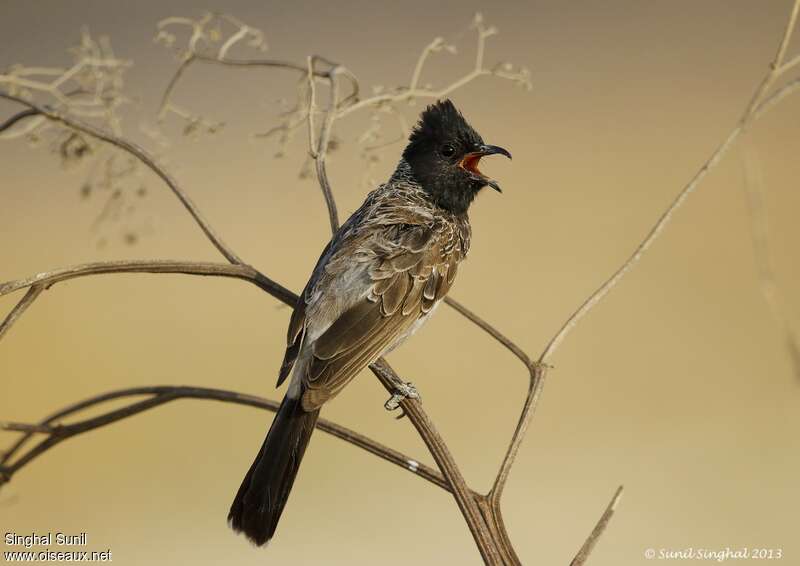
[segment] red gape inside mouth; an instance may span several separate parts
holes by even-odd
[[[481,154],[477,153],[470,153],[465,156],[461,161],[459,165],[464,169],[469,172],[477,175],[481,177],[485,177],[478,168],[478,165],[482,156]]]

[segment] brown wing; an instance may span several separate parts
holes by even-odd
[[[332,239],[323,250],[315,266],[314,271],[298,299],[291,316],[287,332],[287,346],[284,358],[280,368],[276,387],[280,386],[290,374],[301,348],[306,328],[306,307],[311,293],[320,277],[320,273],[324,268],[326,259],[333,244]]]
[[[399,339],[447,293],[455,277],[457,266],[463,255],[459,236],[450,225],[436,229],[424,226],[392,227],[396,234],[387,234],[387,239],[373,241],[371,247],[376,256],[374,266],[368,271],[372,284],[368,295],[343,313],[332,324],[311,346],[311,353],[303,378],[304,392],[302,400],[303,408],[308,411],[316,409],[340,391],[358,372],[376,359]]]
[[[304,297],[305,291],[299,298],[292,314],[287,333],[287,346],[282,364],[280,369],[276,387],[279,387],[285,380],[291,372],[300,350],[305,329],[305,319],[306,303]]]

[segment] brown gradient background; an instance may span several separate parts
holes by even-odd
[[[135,59],[127,90],[142,100],[125,125],[130,136],[149,144],[137,124],[153,121],[158,97],[176,63],[151,41],[157,19],[223,9],[267,31],[272,55],[299,61],[316,52],[347,64],[366,85],[405,83],[421,47],[436,35],[457,36],[478,8],[502,33],[489,43],[487,61],[512,60],[533,70],[534,91],[483,78],[456,94],[454,99],[488,142],[509,147],[516,159],[485,166],[506,188],[502,196],[487,191],[473,209],[474,245],[453,294],[536,355],[572,309],[628,255],[655,219],[734,125],[773,55],[790,7],[790,1],[422,2],[153,2],[3,1],[0,5],[0,67],[14,63],[63,65],[82,25],[112,36],[119,55]],[[694,194],[634,271],[573,332],[554,358],[555,367],[505,494],[505,517],[519,553],[528,564],[566,564],[586,537],[618,483],[627,487],[621,506],[591,563],[621,565],[644,564],[645,548],[782,547],[785,565],[800,563],[797,533],[800,394],[783,341],[758,290],[744,197],[739,144]],[[478,564],[478,553],[450,495],[335,438],[316,434],[275,541],[266,549],[253,549],[224,525],[228,505],[271,420],[268,412],[209,402],[185,400],[68,442],[37,460],[0,491],[0,531],[88,533],[90,551],[110,548],[117,564],[404,564],[411,553],[424,564]],[[117,275],[71,281],[48,291],[0,344],[0,417],[30,422],[67,403],[110,389],[147,384],[195,384],[272,396],[289,310],[245,283],[184,276]],[[273,159],[274,145],[248,141],[248,133],[275,125],[276,98],[292,94],[293,73],[204,68],[190,73],[176,100],[228,123],[222,135],[184,140],[174,120],[165,129],[175,143],[166,154],[170,167],[224,237],[244,258],[291,288],[300,289],[328,236],[325,211],[315,181],[296,178],[306,148],[302,131],[285,160]],[[0,280],[19,278],[50,267],[117,258],[220,259],[176,201],[154,177],[146,176],[151,195],[137,209],[137,222],[149,227],[136,247],[120,243],[121,224],[104,227],[110,245],[100,250],[91,226],[103,202],[81,202],[77,191],[86,170],[64,171],[48,151],[6,141],[0,154]],[[396,368],[422,390],[425,404],[473,486],[488,487],[513,427],[527,386],[525,372],[513,358],[446,307],[417,338],[390,357]],[[797,322],[800,97],[793,97],[765,117],[752,131],[764,168],[775,268]],[[385,414],[383,389],[365,373],[324,411],[326,416],[430,462],[412,427]],[[330,160],[330,175],[343,217],[356,208],[365,194],[354,138],[367,124],[362,114],[338,130],[348,144]],[[436,59],[427,76],[440,85],[467,65],[473,39],[464,35],[462,57]],[[376,176],[388,176],[401,147],[386,150]],[[20,294],[0,300],[5,313]]]

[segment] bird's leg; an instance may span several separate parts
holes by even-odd
[[[384,404],[385,409],[389,411],[393,411],[400,407],[400,402],[406,398],[417,399],[421,399],[421,397],[414,385],[410,382],[404,382],[393,377],[391,379],[394,391],[391,397]]]

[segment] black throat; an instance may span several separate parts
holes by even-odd
[[[464,177],[460,175],[448,176],[435,168],[415,167],[403,158],[392,177],[393,180],[404,180],[410,182],[419,187],[425,192],[433,204],[455,215],[462,215],[467,213],[470,206],[478,192],[483,188],[483,184]]]
[[[432,201],[438,206],[456,215],[466,214],[475,197],[481,189],[481,186],[473,187],[468,185],[465,187],[455,186],[450,183],[430,182],[421,182],[424,191],[430,195]]]

